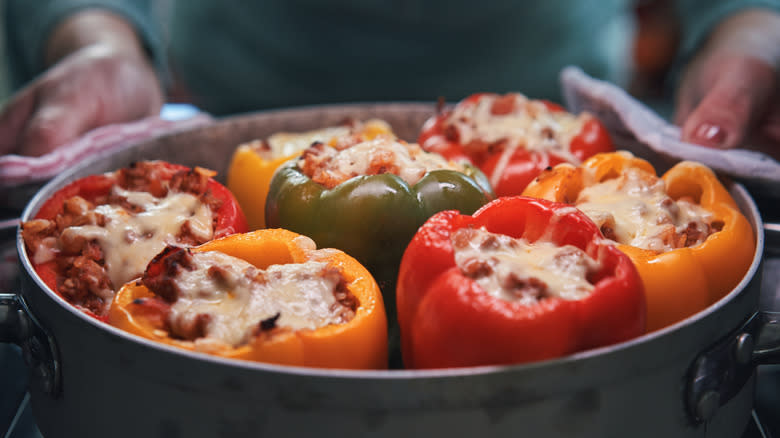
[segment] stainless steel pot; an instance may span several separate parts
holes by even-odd
[[[31,393],[34,415],[45,437],[183,437],[304,436],[320,433],[347,436],[435,436],[700,437],[738,437],[748,423],[753,400],[756,365],[780,360],[780,331],[775,313],[757,312],[764,236],[762,220],[748,193],[738,184],[729,188],[756,232],[758,247],[748,274],[734,290],[712,307],[672,326],[625,343],[554,360],[524,365],[426,371],[395,370],[366,372],[299,368],[235,361],[180,350],[141,339],[85,316],[47,288],[34,272],[19,236],[17,246],[23,273],[21,295],[0,295],[0,341],[20,344],[31,374]],[[236,144],[279,131],[311,129],[339,122],[346,117],[381,117],[390,122],[401,137],[413,140],[423,120],[435,111],[431,104],[382,104],[316,107],[261,113],[226,119],[212,125],[142,143],[112,155],[100,156],[62,175],[41,189],[28,205],[22,219],[27,221],[53,192],[78,177],[115,169],[136,160],[156,158],[217,169],[223,177]]]

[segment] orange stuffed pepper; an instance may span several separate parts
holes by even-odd
[[[341,125],[300,133],[290,133],[282,132],[274,134],[266,140],[257,140],[238,146],[232,157],[227,176],[227,186],[237,199],[245,214],[251,230],[265,228],[265,203],[271,179],[275,171],[285,162],[299,155],[314,142],[334,143],[344,138],[358,138],[370,140],[380,135],[394,136],[390,127],[386,122],[378,119],[371,119],[364,122],[348,121]]]
[[[720,299],[737,285],[749,268],[755,249],[755,240],[752,228],[728,192],[709,168],[696,162],[681,161],[659,178],[651,165],[626,151],[595,155],[579,167],[563,164],[543,173],[524,191],[524,195],[569,203],[584,211],[600,228],[604,236],[618,243],[618,247],[632,259],[644,283],[647,299],[647,331],[659,329],[688,317]]]
[[[310,238],[282,229],[267,229],[244,234],[237,234],[190,249],[169,246],[151,262],[140,280],[127,284],[117,293],[109,312],[109,324],[148,339],[190,350],[231,358],[298,366],[352,369],[379,369],[387,367],[387,323],[381,294],[372,276],[355,259],[336,249],[317,249]]]

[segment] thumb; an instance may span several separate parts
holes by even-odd
[[[21,142],[19,146],[19,154],[33,156],[40,156],[50,152],[62,145],[77,138],[93,126],[92,120],[84,114],[65,105],[55,103],[42,106],[32,115],[21,137]]]
[[[775,80],[773,68],[765,62],[754,58],[740,57],[710,67],[717,67],[719,71],[710,84],[697,84],[704,91],[702,98],[684,121],[682,127],[682,140],[716,148],[734,148],[743,143],[751,129],[762,115],[774,92]]]

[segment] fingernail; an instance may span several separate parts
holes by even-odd
[[[713,146],[721,146],[725,141],[727,137],[726,131],[719,126],[707,123],[703,123],[696,129],[694,137],[701,142]]]

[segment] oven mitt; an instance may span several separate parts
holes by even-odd
[[[0,157],[0,190],[5,190],[15,186],[46,181],[64,170],[93,155],[114,152],[136,143],[165,134],[188,129],[211,122],[212,118],[203,112],[185,118],[167,117],[151,117],[128,123],[108,125],[92,130],[76,140],[64,145],[45,155],[38,157],[31,157],[9,154]]]
[[[39,157],[27,157],[12,154],[0,156],[0,189],[31,183],[41,182],[51,179],[59,173],[84,159],[94,155],[113,152],[148,139],[198,126],[213,121],[210,116],[204,113],[192,114],[188,117],[180,117],[178,112],[172,117],[167,112],[158,117],[149,117],[138,121],[104,126],[93,130],[67,144],[61,146],[49,153]]]
[[[626,149],[643,158],[647,159],[658,168],[664,170],[680,160],[698,161],[708,166],[721,175],[726,175],[743,182],[760,185],[769,191],[780,192],[780,163],[767,155],[759,152],[742,149],[718,150],[680,141],[680,128],[669,123],[645,105],[629,95],[625,90],[613,84],[592,78],[583,72],[580,68],[570,66],[563,69],[560,76],[563,93],[568,109],[575,113],[587,111],[601,119],[611,133],[617,149]]]
[[[205,113],[195,111],[187,113],[181,110],[180,106],[176,106],[173,111],[168,111],[169,105],[165,105],[160,115],[128,123],[108,125],[95,129],[45,155],[38,157],[30,157],[11,154],[0,156],[0,214],[4,216],[17,216],[34,194],[50,179],[81,161],[99,154],[115,152],[137,143],[163,135],[185,130],[212,122],[213,118]]]

